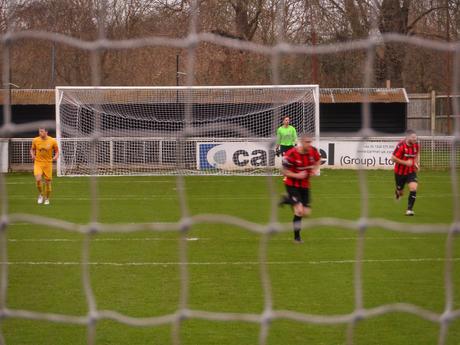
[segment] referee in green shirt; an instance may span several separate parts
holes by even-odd
[[[278,128],[276,133],[277,137],[276,146],[276,150],[280,149],[279,150],[282,157],[285,152],[295,146],[297,139],[297,133],[295,128],[289,124],[290,120],[289,116],[285,116],[283,120],[283,125]]]

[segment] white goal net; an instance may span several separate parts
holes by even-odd
[[[268,174],[281,164],[274,150],[276,129],[281,125],[284,117],[289,116],[291,124],[301,133],[309,133],[319,140],[319,86],[296,85],[292,86],[168,87],[56,87],[56,113],[57,135],[62,154],[58,163],[58,176],[96,175],[173,175],[179,172],[183,174]]]

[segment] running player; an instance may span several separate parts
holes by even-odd
[[[44,128],[39,128],[39,136],[33,139],[30,151],[31,158],[34,162],[34,173],[36,184],[39,194],[37,201],[38,204],[42,204],[49,205],[49,199],[51,192],[52,170],[52,166],[53,160],[57,160],[59,153],[57,142],[54,138],[48,136],[48,131]],[[42,178],[44,179],[45,185],[45,193],[43,193]]]
[[[394,170],[396,187],[395,194],[397,201],[402,197],[405,184],[408,183],[409,191],[408,204],[406,214],[408,216],[414,216],[413,208],[416,200],[416,195],[418,183],[416,173],[420,167],[420,148],[417,139],[417,134],[412,130],[407,130],[405,139],[399,142],[395,149],[391,158],[395,165]]]
[[[288,204],[292,205],[294,215],[293,219],[294,243],[303,243],[300,235],[302,218],[310,215],[311,211],[310,202],[310,183],[309,178],[318,174],[321,157],[317,149],[311,146],[312,138],[308,135],[302,134],[299,139],[298,145],[286,152],[283,158],[283,165],[282,172],[285,177],[284,182],[288,196],[283,198],[282,204]]]

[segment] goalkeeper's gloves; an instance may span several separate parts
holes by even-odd
[[[278,147],[275,151],[275,155],[279,157],[280,155],[281,157],[281,151]]]

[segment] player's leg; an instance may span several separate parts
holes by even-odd
[[[292,202],[290,193],[289,192],[289,186],[285,185],[286,190],[286,194],[282,195],[280,198],[279,203],[278,201],[278,206],[281,207],[285,205],[289,205],[293,206],[293,202]]]
[[[406,215],[411,216],[415,215],[414,214],[413,208],[416,200],[417,189],[418,185],[417,178],[415,173],[413,173],[409,175],[408,180],[409,193],[408,200],[408,206],[407,208]]]
[[[51,180],[49,180],[45,179],[45,192],[44,203],[45,205],[49,205],[49,200],[51,193],[52,189],[51,184]]]
[[[52,166],[51,164],[46,166],[43,169],[43,173],[45,181],[45,196],[44,203],[45,205],[49,205],[49,199],[51,194],[52,188]]]
[[[307,217],[311,215],[310,196],[310,190],[307,188],[301,190],[301,199],[303,207],[303,217]]]
[[[305,188],[299,188],[297,190],[300,203],[295,204],[294,207],[295,214],[294,219],[294,239],[295,243],[303,243],[300,235],[301,227],[301,221],[303,217],[308,217],[311,213],[310,200],[310,196],[309,189]]]
[[[285,185],[286,189],[286,194],[285,194],[281,196],[279,201],[278,204],[279,207],[283,207],[284,205],[288,205],[292,206],[298,201],[296,201],[292,199],[292,195],[290,193],[290,189],[291,191],[295,190],[295,187],[293,187]],[[301,196],[297,196],[297,200],[299,200],[299,197]]]
[[[38,195],[37,202],[38,204],[42,204],[43,202],[43,193],[42,178],[43,170],[42,172],[42,167],[38,164],[35,163],[34,166],[34,176],[37,189],[39,194]]]
[[[299,188],[294,187],[290,186],[286,186],[287,196],[288,202],[292,207],[294,215],[293,217],[293,221],[294,241],[297,243],[301,243],[300,231],[301,229],[301,220],[303,216],[303,207],[301,194]]]
[[[292,202],[289,195],[287,194],[283,195],[282,195],[278,203],[278,206],[283,207],[281,206],[288,205],[292,205]]]
[[[401,200],[399,199],[403,196],[404,188],[406,181],[406,177],[402,175],[395,174],[395,196],[396,200]]]
[[[309,206],[304,206],[303,209],[303,217],[309,217],[311,214],[311,207]]]
[[[301,202],[299,202],[293,205],[294,216],[293,219],[294,241],[296,243],[303,243],[303,242],[300,235],[301,229],[301,222],[302,218],[304,215],[304,207]]]

